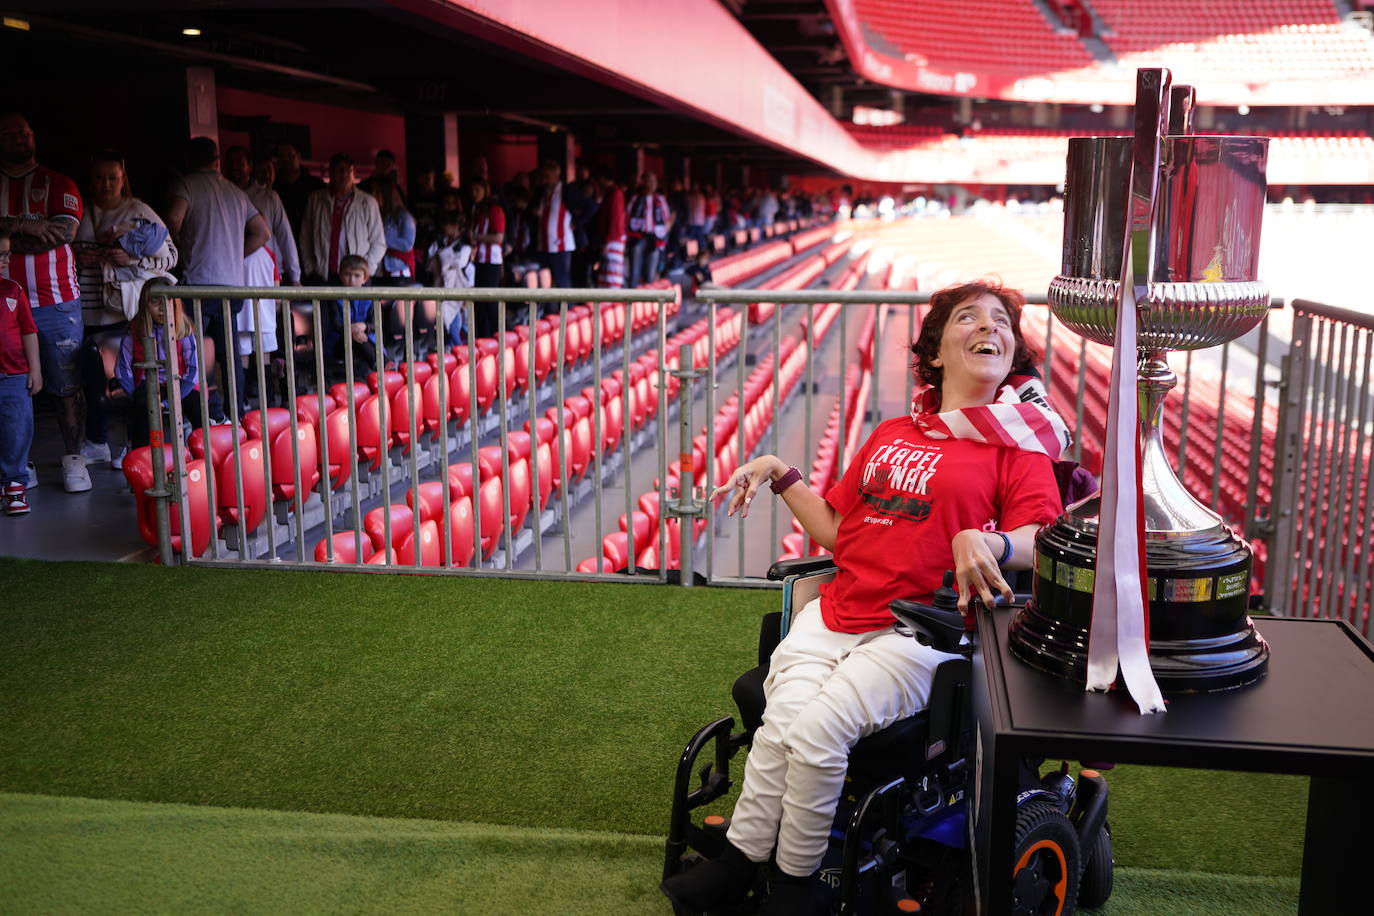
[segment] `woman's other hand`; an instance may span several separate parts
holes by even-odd
[[[978,529],[964,529],[955,535],[951,543],[954,561],[959,608],[966,616],[969,612],[968,604],[973,594],[979,596],[987,607],[992,607],[998,593],[1009,601],[1013,598],[1013,592],[1001,574],[996,555],[991,544],[992,536]]]
[[[733,515],[738,511],[741,517],[747,517],[750,506],[759,488],[764,482],[773,480],[786,471],[788,467],[780,459],[773,455],[765,455],[754,459],[733,471],[728,482],[714,490],[708,498],[713,502],[729,492],[734,491],[727,508],[727,515]]]

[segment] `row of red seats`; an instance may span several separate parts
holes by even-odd
[[[714,474],[710,480],[701,480],[707,473],[708,436],[704,426],[693,439],[691,463],[694,486],[700,483],[707,489],[724,484],[730,474],[759,444],[774,419],[774,354],[767,355],[752,369],[743,386],[743,417],[741,421],[740,392],[733,393],[717,411],[712,421],[715,447]],[[578,572],[613,572],[628,569],[631,559],[628,530],[634,525],[634,563],[640,568],[656,568],[660,562],[657,515],[659,482],[655,481],[654,488],[638,497],[641,511],[619,519],[620,530],[603,537],[601,557],[589,557],[578,563]],[[779,361],[777,402],[783,405],[804,374],[810,352],[804,319],[800,333],[784,338],[776,355]],[[666,522],[668,542],[665,560],[668,569],[680,568],[680,523],[676,519]],[[821,307],[812,337],[817,347],[822,343],[840,307],[829,305]],[[681,486],[682,464],[677,460],[668,465],[664,485],[668,494],[676,494]],[[708,522],[698,518],[693,527],[694,536],[700,536]],[[742,424],[744,439],[742,453],[738,434]]]
[[[732,394],[713,419],[713,438],[716,445],[714,486],[722,485],[736,466],[752,454],[773,420],[773,357],[770,353],[750,374],[743,387],[745,410],[743,423],[744,443],[740,443],[739,393]],[[807,347],[807,319],[803,319],[798,336],[788,337],[781,345],[778,402],[784,405],[796,383],[802,378],[810,351]],[[586,558],[579,565],[579,572],[616,571],[629,567],[630,554],[627,538],[627,520],[621,516],[620,530],[603,538],[603,556]],[[818,348],[841,312],[839,305],[821,305],[816,313],[812,339]],[[647,569],[658,565],[657,522],[650,529],[651,539],[643,550],[638,549],[644,541],[635,537],[636,565]],[[868,256],[867,252],[851,264],[837,285],[837,289],[854,289],[865,272]],[[707,440],[704,427],[693,442],[693,467],[700,473],[705,473]],[[679,568],[680,534],[675,520],[669,523],[670,552],[667,558],[668,568]],[[667,486],[672,493],[680,486],[680,462],[668,466]],[[641,502],[651,497],[657,505],[657,481],[654,490],[641,496]],[[698,520],[696,532],[704,531],[705,521]]]
[[[810,286],[832,265],[849,252],[854,242],[852,237],[828,246],[816,256],[805,261],[759,285],[759,289],[804,289]],[[776,308],[775,303],[768,302],[750,303],[748,308],[750,324],[761,324],[773,316]]]
[[[509,489],[511,535],[523,528],[536,503],[542,512],[551,497],[562,490],[563,461],[571,482],[579,481],[594,464],[596,454],[608,455],[620,447],[622,436],[640,428],[655,416],[658,408],[657,376],[658,350],[642,353],[626,374],[619,368],[602,380],[599,392],[590,386],[565,399],[562,412],[563,434],[556,435],[560,411],[552,406],[532,425],[527,422],[523,431],[508,433],[504,470],[501,446],[479,447],[476,522],[472,502],[472,461],[458,461],[448,468],[449,502],[445,507],[442,481],[430,481],[408,491],[406,504],[373,508],[362,522],[367,545],[362,556],[357,555],[357,536],[349,531],[316,545],[316,560],[325,561],[333,544],[335,559],[346,562],[413,564],[418,544],[420,565],[444,565],[443,538],[451,537],[450,561],[457,566],[471,563],[479,542],[483,560],[492,556],[506,530],[505,489]],[[673,335],[664,363],[671,370],[678,366],[677,347],[691,345],[694,362],[705,363],[712,334],[704,319]],[[726,311],[718,315],[714,335],[716,353],[728,353],[739,345],[743,319],[738,312]],[[679,381],[670,376],[664,394],[675,396]],[[417,541],[415,525],[417,501],[420,529]],[[598,425],[602,434],[598,443],[595,436]],[[531,445],[531,429],[537,442]]]

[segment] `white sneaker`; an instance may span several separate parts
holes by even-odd
[[[126,443],[113,458],[111,462],[111,467],[116,470],[122,470],[122,464],[129,451],[129,447]]]
[[[31,489],[38,486],[38,477],[36,467],[32,461],[29,461],[26,468],[28,477],[27,478],[26,488]]]
[[[80,454],[88,463],[97,462],[110,462],[111,454],[108,443],[96,443],[89,440],[85,440],[82,445]]]
[[[86,460],[81,454],[69,454],[63,456],[62,462],[64,489],[70,493],[83,492],[91,489],[92,483],[86,467]]]

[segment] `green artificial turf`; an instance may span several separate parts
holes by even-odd
[[[542,830],[414,819],[392,819],[0,794],[0,911],[34,913],[96,912],[403,913],[521,914],[547,912],[567,916],[666,915],[671,909],[656,889],[662,862],[662,843],[655,838],[601,832]],[[1105,916],[1205,916],[1275,916],[1296,911],[1297,879],[1207,875],[1189,872],[1118,868],[1112,898],[1096,912]]]
[[[439,577],[382,576],[0,560],[5,589],[0,629],[0,791],[279,810],[429,819],[554,830],[585,830],[661,837],[666,827],[672,769],[687,737],[706,721],[730,713],[729,684],[753,662],[759,615],[777,606],[777,592]],[[1302,778],[1131,767],[1109,773],[1117,860],[1128,867],[1289,877],[1299,872],[1307,782]]]

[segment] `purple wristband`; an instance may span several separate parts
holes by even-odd
[[[770,484],[772,491],[776,494],[781,494],[789,487],[801,479],[801,473],[796,467],[792,467],[779,478]]]

